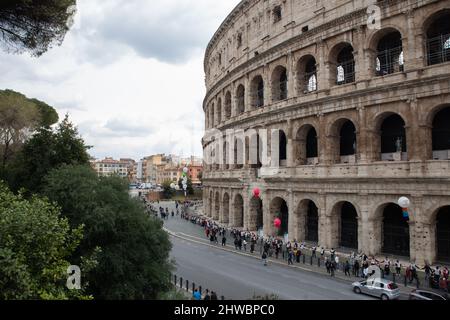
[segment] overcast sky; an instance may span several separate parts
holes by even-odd
[[[56,108],[61,119],[67,112],[87,143],[95,147],[89,152],[98,159],[106,156],[139,158],[156,153],[174,153],[182,155],[202,155],[201,139],[204,128],[204,117],[202,103],[205,92],[203,65],[204,51],[209,40],[230,11],[238,4],[238,0],[78,0],[75,23],[61,47],[54,48],[39,58],[31,58],[28,54],[13,55],[0,52],[0,88],[22,92],[29,97],[43,100]]]

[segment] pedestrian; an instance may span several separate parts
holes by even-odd
[[[206,289],[205,296],[203,300],[211,300],[211,295],[210,297],[209,291],[210,290]]]
[[[331,261],[333,262],[335,259],[335,251],[333,247],[330,252],[331,256]]]
[[[254,254],[253,253],[255,248],[255,242],[252,238],[250,248],[250,253]]]
[[[217,294],[213,291],[211,291],[211,300],[218,300]]]
[[[334,260],[336,269],[339,270],[339,256],[336,255]]]
[[[295,254],[296,258],[296,262],[299,263],[300,263],[301,251],[300,250],[296,250],[296,256]]]
[[[401,262],[400,264],[399,260],[396,260],[395,264],[395,268],[397,276],[400,276],[401,274]]]
[[[330,264],[330,269],[331,277],[334,277],[335,275],[336,263],[335,261],[331,261]]]
[[[324,258],[325,251],[323,247],[322,247],[320,252],[321,258],[322,261]]]
[[[244,239],[242,243],[244,248],[245,253],[247,249],[247,241]]]
[[[201,300],[201,295],[198,289],[196,287],[193,294],[193,300]]]
[[[267,254],[265,250],[262,255],[262,258],[264,266],[267,266]]]
[[[350,271],[350,264],[348,260],[347,260],[344,267],[345,275],[347,276],[351,276]]]
[[[289,250],[288,255],[288,265],[293,265],[293,251],[291,250]]]
[[[312,249],[312,257],[315,258],[316,258],[316,249],[318,249],[314,246]]]
[[[353,267],[353,275],[356,277],[360,276],[359,275],[359,267],[360,269],[359,261],[355,259],[355,261]]]
[[[328,274],[330,274],[331,266],[330,267],[330,262],[326,256],[325,258],[325,266]]]
[[[238,245],[240,252],[242,249],[243,242],[241,236],[238,241]]]
[[[226,246],[226,237],[224,234],[222,237],[222,243],[221,241],[222,245],[222,246]]]
[[[236,251],[238,248],[239,242],[237,238],[237,236],[234,241],[235,249]]]

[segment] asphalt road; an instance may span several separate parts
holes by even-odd
[[[254,295],[275,294],[281,299],[288,300],[350,300],[373,299],[370,297],[353,293],[348,283],[306,271],[296,270],[273,264],[265,266],[260,261],[253,258],[239,255],[175,237],[171,237],[173,245],[172,256],[177,261],[177,276],[199,285],[204,289],[208,288],[217,292],[219,296],[223,295],[228,300],[244,300],[252,298]]]
[[[263,265],[262,261],[254,258],[222,250],[216,247],[207,245],[209,242],[204,237],[203,229],[178,217],[170,218],[164,222],[165,227],[181,237],[171,236],[173,247],[171,255],[176,261],[176,268],[175,275],[189,281],[191,287],[193,282],[198,286],[216,291],[219,297],[223,295],[226,300],[243,300],[250,299],[255,295],[276,294],[280,299],[287,300],[373,300],[373,297],[355,294],[352,289],[349,281],[345,281],[322,274],[271,263],[267,266]],[[161,204],[162,208],[168,206],[170,212],[175,208],[173,204]]]

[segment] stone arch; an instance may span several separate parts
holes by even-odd
[[[317,91],[318,87],[317,68],[317,62],[314,56],[310,54],[308,54],[301,57],[298,61],[296,67],[297,91],[299,95],[304,94],[311,93],[309,92]]]
[[[236,90],[237,114],[239,115],[245,112],[246,107],[245,104],[245,88],[243,84],[239,84]]]
[[[431,158],[437,160],[450,160],[450,129],[449,125],[450,121],[450,105],[442,105],[435,108],[430,112],[429,119],[429,124],[431,128],[431,139],[432,153]]]
[[[256,108],[263,107],[264,105],[264,93],[265,95],[264,89],[265,91],[264,81],[263,77],[261,75],[257,75],[253,77],[253,78],[250,85],[251,103],[252,108]]]
[[[287,99],[288,95],[288,86],[287,82],[288,82],[287,68],[281,65],[277,65],[279,66],[275,67],[272,73],[271,79],[272,95],[272,101],[275,102]]]
[[[222,199],[222,217],[221,222],[225,224],[229,224],[230,220],[230,212],[229,208],[230,204],[230,197],[228,193],[229,192],[225,192]]]
[[[409,223],[402,215],[402,209],[395,202],[389,202],[381,204],[375,211],[374,241],[377,241],[380,249],[378,253],[389,254],[400,256],[410,256],[411,249],[411,234],[412,228],[410,228]],[[410,221],[413,221],[413,216],[410,214]]]
[[[354,47],[348,42],[340,42],[334,46],[331,50],[329,55],[330,69],[331,74],[330,75],[331,85],[341,85],[355,82],[355,66]]]
[[[220,192],[218,191],[216,191],[214,201],[214,209],[212,217],[214,220],[219,221],[220,217],[220,210],[221,206],[220,205],[221,199]]]
[[[425,20],[422,27],[425,38],[425,45],[427,65],[434,65],[450,61],[450,9],[446,8],[433,13]]]
[[[315,125],[307,123],[309,124],[303,124],[297,131],[295,136],[294,151],[294,157],[296,165],[317,164],[319,155],[318,136],[318,132]]]
[[[238,193],[238,194],[235,195],[233,202],[233,212],[232,227],[241,228],[245,227],[244,226],[244,201],[242,195]]]
[[[207,216],[212,218],[214,209],[214,195],[213,190],[210,190],[209,195],[209,209],[207,213]]]
[[[230,92],[231,91],[227,91],[225,95],[224,106],[224,116],[225,120],[229,120],[231,118],[232,114],[231,94]]]
[[[372,142],[377,153],[377,160],[386,161],[403,161],[407,160],[407,149],[406,130],[407,124],[405,118],[401,113],[395,112],[387,111],[375,116],[374,129],[375,134],[373,142]]]
[[[339,117],[331,122],[328,128],[328,133],[327,135],[330,148],[330,152],[332,159],[333,163],[356,163],[357,157],[357,148],[358,140],[357,138],[358,134],[357,123],[350,117]]]
[[[216,114],[217,119],[217,123],[219,126],[222,121],[222,99],[219,97],[217,101]]]
[[[359,225],[360,213],[358,207],[350,201],[344,200],[343,201],[339,201],[332,206],[331,216],[332,230],[332,236],[334,237],[333,246],[337,247],[341,247],[358,250],[360,244],[359,229]]]
[[[299,241],[305,241],[316,244],[319,242],[319,209],[317,205],[318,202],[311,199],[303,199],[299,201],[293,221],[293,235],[290,237]]]
[[[249,221],[249,229],[252,231],[257,231],[264,228],[263,209],[263,203],[261,199],[261,198],[252,197],[250,201],[249,216],[250,216]]]
[[[450,204],[440,207],[435,210],[431,216],[431,237],[430,239],[433,244],[432,248],[434,252],[435,261],[443,262],[447,263],[450,262]]]
[[[282,236],[288,232],[289,220],[289,210],[287,202],[283,198],[279,197],[274,197],[270,203],[270,220],[272,224],[271,230],[271,234],[275,236]],[[281,228],[278,230],[273,226],[273,222],[277,217],[281,219]]]
[[[388,27],[378,31],[374,36],[372,40],[371,48],[375,53],[372,59],[374,64],[375,74],[378,76],[382,76],[403,71],[404,69],[404,55],[403,51],[402,34],[397,28]]]

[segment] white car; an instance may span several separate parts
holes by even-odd
[[[400,296],[400,290],[396,284],[391,281],[384,279],[378,278],[380,279],[372,280],[370,279],[352,283],[352,286],[354,292],[359,294],[362,293],[370,295],[379,298],[383,300],[389,300],[398,299]]]

